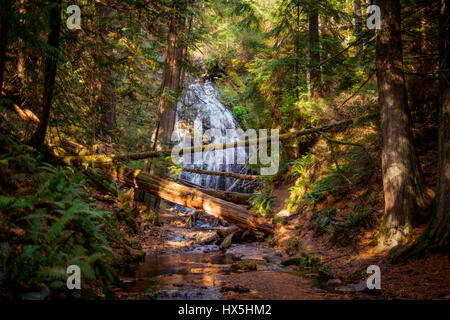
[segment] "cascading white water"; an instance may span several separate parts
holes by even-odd
[[[238,125],[231,112],[219,101],[217,89],[210,80],[190,79],[188,82],[186,93],[183,98],[178,104],[177,110],[175,130],[175,135],[179,140],[183,139],[187,129],[192,129],[196,121],[201,124],[203,133],[209,129],[213,132],[219,132],[222,134],[211,136],[205,135],[203,138],[203,144],[210,143],[224,143],[238,140]],[[183,167],[225,172],[244,172],[246,169],[244,164],[237,164],[236,157],[242,157],[247,161],[248,157],[246,147],[238,147],[238,148],[204,152],[202,156],[202,160],[200,164],[190,163],[182,163]],[[236,191],[242,187],[243,182],[229,177],[198,174],[183,171],[181,178],[191,182],[202,186],[219,190],[227,190],[231,187]],[[185,143],[181,142],[178,146],[185,147],[191,147]],[[223,158],[222,164],[217,162],[217,156]],[[234,162],[229,160],[234,158]]]

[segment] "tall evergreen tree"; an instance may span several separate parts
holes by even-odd
[[[379,99],[379,103],[381,110],[381,127],[383,140],[382,147],[382,169],[385,204],[384,233],[384,241],[390,246],[396,245],[406,238],[409,234],[417,214],[417,210],[424,198],[422,176],[417,157],[412,134],[403,67],[403,59],[401,34],[400,0],[378,0],[377,4],[381,10],[381,27],[377,36],[376,63]]]
[[[49,47],[46,52],[46,58],[44,74],[44,94],[43,109],[40,117],[40,121],[36,130],[28,143],[38,149],[40,149],[45,140],[52,102],[59,52],[60,33],[61,25],[61,0],[53,0],[50,4],[48,19],[50,30],[47,43]]]

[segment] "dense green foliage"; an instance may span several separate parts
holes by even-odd
[[[0,197],[0,267],[0,295],[4,297],[12,297],[19,294],[30,295],[34,292],[43,297],[50,294],[54,297],[59,294],[64,296],[103,297],[109,294],[108,283],[114,280],[108,261],[111,250],[102,232],[107,216],[107,212],[98,210],[88,196],[83,176],[69,168],[60,169],[41,161],[40,155],[30,147],[2,139],[0,161],[1,170],[0,185],[2,195]],[[67,274],[66,270],[69,265],[79,265],[83,274],[82,291],[69,291],[66,286]]]

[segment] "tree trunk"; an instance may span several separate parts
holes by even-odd
[[[161,88],[161,93],[159,105],[158,121],[154,136],[154,141],[153,150],[160,150],[170,146],[176,116],[177,100],[181,87],[181,82],[183,66],[183,54],[185,47],[183,40],[183,36],[185,32],[187,0],[174,1],[174,11],[171,16],[167,41],[166,63],[163,80]],[[159,168],[156,164],[151,164],[147,171],[160,176],[165,176],[166,172],[165,168]],[[154,211],[159,208],[159,199],[152,199]]]
[[[23,87],[24,87],[25,75],[26,75],[25,64],[25,46],[23,41],[22,38],[18,38],[18,43],[17,64],[17,75],[19,79],[22,86]],[[25,0],[20,0],[20,5],[19,10],[18,10],[21,17],[19,24],[24,27],[26,11],[25,4]]]
[[[256,180],[260,177],[256,175],[249,175],[232,172],[222,172],[206,170],[193,168],[187,168],[183,167],[182,170],[188,172],[200,174],[211,175],[230,177],[242,180]]]
[[[116,90],[114,82],[115,76],[112,61],[114,61],[114,53],[112,48],[108,47],[101,58],[104,61],[99,65],[102,65],[100,82],[101,88],[101,93],[99,101],[99,107],[101,116],[100,123],[100,130],[103,137],[110,136],[117,128],[116,103]],[[104,26],[100,27],[105,31],[115,14],[115,10],[111,8],[100,8],[100,15],[101,19],[100,24]],[[106,38],[102,41],[105,43],[110,43],[108,36],[102,34],[101,37]]]
[[[361,0],[354,0],[354,4],[353,8],[354,12],[355,35],[356,40],[357,39],[361,36],[362,32],[362,19],[361,4]],[[355,46],[356,50],[356,56],[358,59],[358,65],[360,65],[361,61],[362,43],[360,42]]]
[[[138,188],[171,202],[210,214],[234,224],[239,227],[246,229],[253,229],[269,234],[273,234],[273,226],[260,216],[236,204],[216,198],[196,189],[185,186],[178,183],[163,179],[126,167],[122,167],[116,170],[115,168],[109,172],[116,179],[131,187]],[[102,165],[102,169],[107,171],[112,169]]]
[[[449,235],[450,237],[450,207],[449,203],[450,195],[450,93],[449,74],[450,64],[449,47],[450,23],[449,19],[450,13],[450,0],[441,0],[439,27],[439,42],[440,64],[439,68],[441,73],[440,86],[440,92],[439,115],[440,122],[439,127],[439,157],[438,178],[435,201],[435,209],[424,233],[420,239],[411,247],[406,250],[402,255],[416,255],[421,253],[432,245],[439,248],[450,246]]]
[[[431,59],[425,55],[430,52],[427,43],[427,28],[433,24],[432,21],[427,20],[427,6],[428,4],[420,2],[418,12],[418,17],[416,20],[417,36],[411,49],[411,53],[419,56],[415,62],[415,66],[417,74],[410,77],[408,77],[408,93],[411,103],[410,109],[414,119],[425,122],[429,116],[425,112],[425,105],[431,100],[436,100],[432,98],[433,94],[434,81],[423,77],[429,75],[430,70],[434,69],[434,62],[435,58]]]
[[[194,184],[184,180],[177,180],[177,182],[186,186],[194,188],[207,194],[220,199],[238,204],[246,205],[250,204],[248,202],[255,194],[240,193],[236,192],[224,191],[212,189],[205,188],[201,186]]]
[[[6,58],[6,51],[8,42],[8,38],[10,27],[7,15],[11,5],[11,0],[1,0],[0,5],[0,33],[1,37],[0,42],[0,93],[3,87],[3,80],[5,68]],[[0,94],[0,102],[3,96]]]
[[[49,19],[50,30],[47,43],[52,50],[46,51],[46,58],[44,76],[44,96],[43,109],[39,124],[36,130],[28,143],[38,149],[40,149],[45,139],[52,101],[58,58],[58,51],[60,34],[61,18],[61,0],[53,0],[51,4]]]
[[[318,8],[313,5],[309,5],[308,10],[308,50],[307,55],[308,59],[307,68],[307,81],[308,93],[309,97],[316,97],[320,90],[320,84],[321,80],[320,71],[318,67],[320,63],[320,54],[319,31],[319,15]]]
[[[183,53],[184,49],[183,38],[186,20],[185,14],[186,12],[186,2],[182,1],[175,5],[175,11],[171,18],[169,29],[167,44],[166,64],[162,86],[161,95],[159,103],[159,119],[155,135],[154,150],[166,147],[170,144],[172,135],[174,128],[177,103],[177,99],[181,86],[181,77],[183,66]]]
[[[300,79],[301,81],[300,72],[300,65],[299,61],[300,57],[300,35],[301,37],[300,30],[301,26],[300,25],[300,3],[298,0],[296,3],[296,24],[295,45],[295,77],[295,92],[297,100],[299,99],[300,87]]]
[[[411,230],[412,223],[416,216],[417,204],[422,201],[422,185],[420,169],[413,142],[404,75],[401,36],[400,0],[379,0],[377,3],[381,10],[381,28],[377,36],[376,62],[379,98],[379,102],[381,109],[381,127],[383,140],[382,151],[382,165],[385,206],[384,231],[384,245],[394,246],[404,240]]]
[[[113,162],[117,160],[139,160],[170,155],[172,152],[171,148],[166,150],[142,152],[142,153],[121,154],[117,155],[109,154],[70,156],[64,157],[64,161],[75,165],[86,163],[104,163]],[[375,116],[379,116],[379,113],[374,113],[358,118],[339,121],[322,126],[314,128],[290,132],[279,135],[279,141],[285,141],[294,140],[300,137],[315,134],[317,133],[338,130],[346,127],[354,123],[367,121]],[[259,145],[259,138],[255,139],[247,139],[243,141],[239,141],[234,144],[228,143],[210,144],[202,145],[201,150],[203,152],[238,147],[247,147],[250,145]],[[185,152],[189,152],[193,153],[198,151],[196,146],[188,148],[176,149],[180,156]],[[267,142],[271,144],[271,136],[267,136]]]

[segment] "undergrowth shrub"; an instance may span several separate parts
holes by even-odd
[[[285,266],[289,266],[293,265],[297,266],[297,270],[301,273],[312,272],[321,272],[319,273],[330,275],[331,271],[330,267],[322,262],[322,257],[318,254],[312,253],[314,254],[309,254],[302,250],[298,257],[288,259],[281,262],[281,265]]]
[[[364,207],[359,204],[356,208],[356,213],[352,215],[347,216],[343,222],[336,224],[333,229],[330,241],[336,245],[342,247],[351,244],[357,234],[361,231],[365,229],[374,227],[380,224],[380,220],[377,215],[374,214],[373,210]]]
[[[258,212],[260,215],[268,217],[273,217],[273,202],[274,204],[273,188],[270,181],[266,179],[263,184],[259,193],[258,193],[249,200],[249,202],[252,208],[252,211]]]
[[[332,209],[322,211],[317,213],[315,218],[313,221],[312,228],[317,235],[321,235],[327,232],[331,232],[333,231],[334,219],[336,215],[336,208],[332,208]]]
[[[108,263],[111,251],[107,241],[101,231],[106,221],[107,212],[97,210],[85,188],[84,176],[69,168],[60,169],[41,161],[40,155],[30,147],[2,138],[0,153],[0,239],[0,297],[7,298],[19,297],[30,292],[41,292],[40,297],[70,297],[101,298],[110,296],[109,283],[115,279]],[[81,290],[68,290],[66,286],[68,276],[66,272],[68,265],[79,265],[82,277]]]

